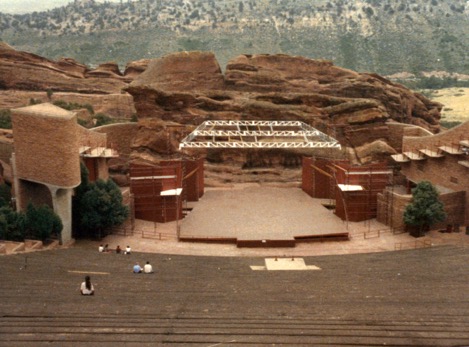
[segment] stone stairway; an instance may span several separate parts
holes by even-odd
[[[95,250],[76,247],[69,249],[45,251],[23,255],[0,256],[0,346],[117,346],[268,346],[276,345],[295,346],[469,346],[469,303],[467,296],[469,265],[469,252],[466,248],[438,247],[406,251],[340,256],[305,257],[305,264],[321,267],[319,271],[252,271],[250,265],[264,265],[264,258],[200,257],[134,253],[130,255],[100,254]],[[79,285],[88,272],[97,290],[95,296],[85,297],[78,294]],[[131,274],[131,267],[136,260],[143,264],[147,259],[152,263],[156,271],[153,275]]]
[[[437,317],[427,321],[407,319],[403,317],[389,317],[385,320],[350,320],[319,318],[282,318],[259,318],[201,317],[172,318],[147,315],[126,315],[98,317],[83,315],[70,316],[5,316],[0,319],[1,344],[13,346],[37,346],[55,343],[114,345],[121,343],[151,345],[236,345],[288,345],[299,346],[303,345],[344,346],[375,346],[379,345],[394,346],[451,346],[468,344],[469,319],[454,322],[454,317]]]

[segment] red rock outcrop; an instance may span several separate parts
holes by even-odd
[[[141,60],[130,62],[126,65],[124,72],[124,76],[128,78],[133,79],[145,71],[150,61],[149,59],[141,59]]]
[[[52,102],[62,100],[67,102],[92,105],[96,113],[102,113],[117,118],[129,118],[136,112],[133,103],[133,98],[122,90],[147,67],[145,63],[139,62],[128,65],[136,67],[129,69],[129,76],[123,75],[116,63],[106,63],[99,65],[96,69],[92,69],[69,58],[63,58],[55,62],[30,53],[18,51],[0,41],[0,109],[10,109],[29,105],[31,99],[42,102]]]
[[[390,125],[390,121],[420,126],[433,132],[438,132],[441,106],[419,94],[375,74],[356,72],[335,66],[331,62],[284,55],[242,55],[231,59],[223,73],[214,55],[208,52],[181,52],[151,60],[142,59],[128,64],[123,75],[115,63],[104,63],[93,70],[71,59],[49,60],[30,53],[17,51],[0,41],[0,91],[0,108],[20,107],[36,94],[44,102],[59,98],[65,101],[92,104],[96,111],[124,119],[137,112],[139,118],[138,130],[132,144],[132,160],[154,162],[179,154],[178,145],[181,139],[205,120],[300,120],[337,138],[347,150],[335,155],[347,155],[363,162],[381,159],[400,146],[393,138],[395,132]],[[203,154],[211,163],[226,164],[250,170],[265,167],[298,167],[302,155],[310,155],[318,151],[305,150],[224,150],[194,151],[186,154]]]
[[[40,92],[17,90],[0,90],[0,109],[12,109],[29,105],[31,99],[40,102],[54,102],[59,100],[72,103],[85,104],[89,104],[93,107],[95,114],[102,113],[115,118],[124,119],[122,118],[130,119],[136,112],[132,96],[127,93],[109,94],[94,94],[72,93],[55,92],[49,97],[45,91]]]
[[[115,67],[110,67],[113,65],[104,65],[93,71],[71,59],[63,59],[56,62],[30,53],[18,51],[0,41],[0,89],[14,89],[34,91],[43,91],[50,90],[54,91],[87,93],[92,94],[101,94],[120,93],[129,81],[115,72]]]
[[[219,65],[213,53],[205,52],[181,52],[166,56],[159,59],[152,60],[148,65],[147,69],[138,77],[138,85],[147,85],[152,88],[160,89],[168,92],[175,91],[180,91],[215,90],[224,89],[224,79]]]
[[[110,78],[121,80],[128,83],[132,80],[124,78],[118,67],[117,63],[111,62],[107,62],[109,63],[100,64],[97,68],[93,70],[87,71],[84,75],[85,78],[95,77]]]
[[[339,140],[344,147],[356,148],[374,142],[373,148],[362,147],[360,156],[363,161],[373,160],[394,151],[389,145],[391,133],[388,128],[387,121],[394,120],[405,123],[418,125],[435,132],[439,131],[439,121],[442,105],[431,101],[419,94],[375,74],[360,73],[334,66],[331,62],[283,55],[242,55],[229,61],[223,76],[213,53],[185,52],[171,55],[150,62],[146,71],[136,78],[126,90],[133,96],[139,117],[153,119],[142,124],[135,142],[139,148],[146,148],[145,157],[163,158],[164,153],[154,149],[155,138],[148,137],[154,121],[160,131],[165,121],[182,125],[187,133],[204,120],[214,119],[237,120],[300,120],[322,131],[328,132]],[[224,162],[230,160],[243,167],[276,165],[298,160],[284,161],[281,157],[294,158],[309,151],[279,151],[275,154],[269,153],[270,160],[263,151],[238,151],[210,150],[205,154],[209,160]],[[178,149],[171,147],[162,152],[174,154]],[[135,157],[140,157],[136,150]]]
[[[321,101],[317,100],[311,101],[314,105],[319,107],[335,125],[348,125],[381,122],[389,118],[405,123],[411,124],[422,125],[432,131],[438,131],[440,115],[442,105],[431,101],[423,96],[388,80],[376,74],[360,73],[334,66],[332,62],[280,55],[255,55],[237,57],[228,63],[225,75],[226,84],[236,90],[246,92],[279,92],[288,94],[307,95],[319,94],[323,97]]]

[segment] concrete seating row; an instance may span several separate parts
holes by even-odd
[[[76,244],[73,248],[0,256],[2,275],[0,283],[0,346],[87,345],[113,346],[121,344],[144,346],[167,345],[287,345],[303,346],[318,345],[442,345],[464,345],[469,343],[469,303],[467,299],[467,274],[469,270],[469,253],[467,249],[447,246],[385,253],[304,257],[305,264],[319,266],[320,271],[252,271],[251,267],[265,264],[265,258],[243,258],[132,253],[131,255],[105,254]],[[85,298],[77,291],[86,274],[90,275],[97,293]],[[148,259],[156,272],[150,275],[131,273],[132,265],[137,261],[143,264]]]

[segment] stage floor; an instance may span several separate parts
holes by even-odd
[[[228,238],[240,240],[291,240],[298,237],[326,235],[347,233],[346,224],[342,220],[321,204],[324,200],[311,198],[299,188],[287,188],[249,186],[241,188],[219,189],[206,190],[204,195],[200,201],[192,204],[193,210],[181,221],[180,238],[202,238],[213,239]]]

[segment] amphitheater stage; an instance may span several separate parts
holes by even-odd
[[[194,203],[191,211],[181,223],[180,230],[180,241],[205,242],[235,243],[240,247],[294,247],[297,241],[308,242],[334,240],[349,240],[349,234],[343,221],[322,205],[323,200],[311,198],[299,188],[288,188],[249,186],[241,188],[219,189],[210,189],[206,191],[202,199],[198,202]]]

